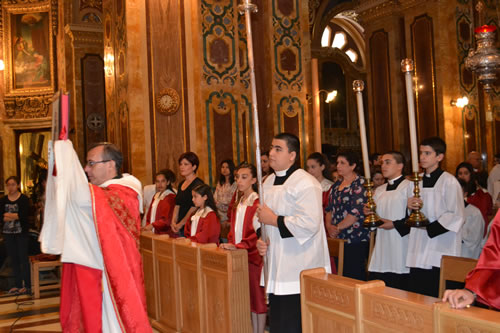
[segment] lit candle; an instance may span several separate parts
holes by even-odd
[[[365,121],[364,116],[364,111],[362,93],[364,89],[364,82],[361,80],[354,80],[353,83],[353,90],[355,91],[356,95],[358,114],[360,133],[363,163],[365,178],[368,179],[370,178],[370,173],[368,151],[366,133]]]
[[[475,33],[481,33],[494,32],[496,29],[497,28],[493,25],[483,25],[483,26],[475,28]]]
[[[419,172],[418,153],[418,146],[416,128],[415,112],[413,92],[413,84],[411,72],[413,71],[413,61],[410,59],[403,59],[401,63],[401,69],[405,74],[406,90],[408,110],[409,123],[410,137],[411,148],[412,170],[414,172]]]

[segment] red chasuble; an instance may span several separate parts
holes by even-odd
[[[104,260],[104,271],[74,264],[65,264],[63,271],[63,288],[61,292],[61,324],[65,332],[91,331],[97,332],[102,330],[101,316],[102,312],[102,274],[106,274],[107,281],[114,309],[122,332],[151,332],[147,314],[141,255],[139,251],[140,218],[139,205],[136,192],[130,188],[114,184],[102,189],[94,185],[90,185],[94,221],[98,239]]]
[[[500,209],[497,213],[495,218],[492,223],[490,235],[483,249],[478,262],[474,270],[469,273],[466,279],[466,288],[476,293],[478,301],[498,310],[500,310]]]

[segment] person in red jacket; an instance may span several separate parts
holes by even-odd
[[[146,225],[142,230],[152,230],[156,234],[168,234],[172,237],[176,238],[176,234],[172,231],[170,226],[175,205],[176,192],[172,187],[172,185],[176,180],[175,174],[169,169],[165,169],[158,172],[155,178],[156,192],[150,205],[146,217]]]
[[[443,302],[449,302],[452,308],[463,308],[474,303],[476,301],[496,310],[500,310],[500,251],[499,247],[500,241],[500,209],[493,220],[489,237],[483,249],[476,266],[467,276],[465,282],[465,289],[450,290],[446,290],[443,297]]]
[[[253,330],[255,332],[263,333],[265,328],[267,308],[265,301],[265,295],[264,288],[260,286],[260,278],[263,265],[262,257],[259,254],[256,245],[258,237],[256,231],[260,226],[257,220],[254,216],[259,204],[259,199],[256,191],[257,171],[254,165],[244,162],[237,167],[236,181],[238,189],[242,194],[232,208],[228,213],[229,220],[231,224],[228,239],[229,243],[220,244],[220,247],[228,250],[241,249],[246,249],[248,253],[248,265],[250,288],[251,311]]]
[[[472,183],[472,187],[469,188],[473,190],[472,193],[468,193],[466,200],[469,204],[476,206],[481,212],[485,223],[483,236],[486,236],[487,231],[490,220],[488,217],[492,212],[493,202],[491,197],[489,193],[481,188],[478,183],[474,171],[473,167],[470,163],[466,162],[461,162],[457,167],[455,176],[458,178],[463,180],[467,183]]]
[[[197,243],[214,243],[219,244],[220,229],[221,228],[214,198],[211,190],[209,186],[205,184],[202,184],[195,187],[192,191],[193,202],[197,210],[194,213],[187,221],[184,231],[185,237]]]

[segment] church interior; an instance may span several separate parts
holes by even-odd
[[[301,141],[299,160],[303,168],[308,155],[318,150],[333,157],[337,150],[346,148],[361,151],[357,103],[352,81],[364,81],[363,100],[369,152],[401,151],[410,161],[410,136],[405,78],[400,62],[407,57],[415,62],[412,74],[418,139],[439,135],[447,144],[447,153],[441,167],[451,173],[473,151],[480,152],[483,171],[494,167],[494,155],[500,153],[500,92],[495,78],[487,88],[466,65],[466,59],[476,47],[475,28],[485,25],[499,26],[500,3],[492,0],[252,0],[259,10],[251,15],[256,98],[252,99],[251,80],[245,19],[238,7],[240,0],[1,0],[0,7],[0,193],[4,191],[5,179],[12,175],[20,176],[22,192],[36,195],[36,185],[47,166],[47,143],[51,138],[53,97],[58,91],[70,95],[69,137],[83,165],[89,146],[104,141],[115,143],[124,154],[123,171],[135,175],[144,185],[153,183],[155,173],[166,168],[178,172],[178,158],[183,152],[194,151],[200,159],[198,176],[212,187],[216,186],[220,163],[224,160],[255,162],[254,123],[259,121],[261,150],[268,150],[273,136],[283,131],[295,134]],[[47,330],[57,330],[57,302],[42,305],[37,325],[47,325]],[[0,327],[12,324],[14,310],[10,307],[0,318]],[[255,102],[258,112],[258,120],[251,113]],[[0,299],[0,309],[8,303]]]

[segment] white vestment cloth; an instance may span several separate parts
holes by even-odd
[[[104,262],[93,219],[91,198],[88,180],[76,153],[73,148],[72,142],[68,140],[59,140],[54,143],[49,142],[49,166],[46,193],[44,224],[39,238],[42,252],[61,255],[61,262],[78,264],[100,270],[104,270]],[[103,332],[121,332],[109,290],[105,272],[102,273],[103,283],[102,326]],[[100,185],[101,188],[113,184],[117,184],[132,188],[137,192],[140,206],[142,208],[141,182],[131,175],[123,174],[123,178],[110,180]],[[58,174],[53,177],[54,160]]]
[[[388,230],[378,228],[377,231],[375,245],[369,267],[369,272],[391,273],[404,274],[409,273],[409,269],[406,265],[406,260],[408,248],[408,235],[402,237],[395,228]],[[377,206],[376,211],[379,217],[393,221],[404,219],[407,213],[407,199],[409,194],[411,182],[405,179],[393,190],[387,191],[387,182],[377,188],[374,195],[374,200]]]
[[[439,221],[440,224],[449,231],[433,238],[429,238],[426,228],[411,228],[409,236],[408,254],[406,264],[409,267],[428,269],[435,267],[440,267],[441,259],[442,255],[461,256],[461,244],[462,240],[461,231],[464,220],[464,204],[462,188],[454,176],[445,171],[440,176],[433,187],[428,188],[424,188],[420,180],[420,194],[423,202],[423,206],[421,210],[430,222]],[[413,182],[409,193],[413,197]]]
[[[322,267],[331,274],[331,268],[325,229],[323,224],[322,191],[320,184],[314,177],[302,169],[298,169],[290,175],[283,185],[273,185],[276,175],[274,174],[269,175],[263,185],[264,202],[277,216],[284,216],[284,223],[294,237],[282,238],[278,228],[270,225],[264,225],[265,232],[269,240],[269,245],[267,253],[268,276],[266,292],[278,295],[300,294],[300,272],[306,269]]]
[[[477,207],[472,204],[468,204],[465,208],[465,220],[462,231],[462,245],[461,256],[469,258],[478,259],[480,255],[482,248],[482,243],[484,231],[484,219],[480,211]]]

